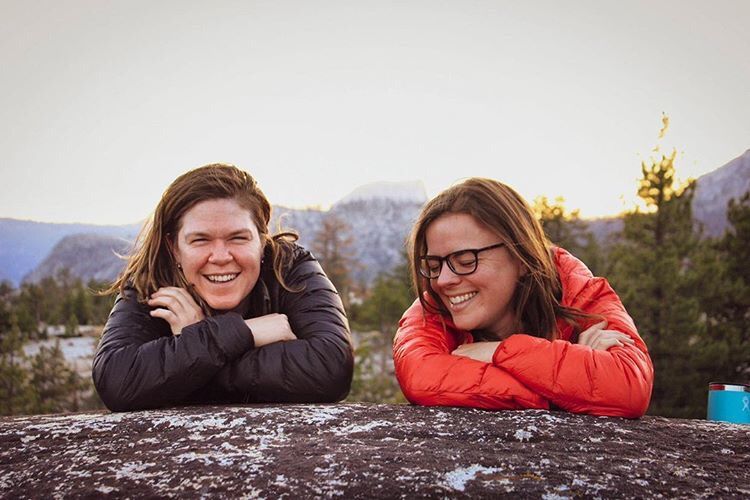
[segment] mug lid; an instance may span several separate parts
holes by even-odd
[[[719,382],[709,382],[709,390],[737,391],[738,392],[750,392],[750,385],[746,384],[731,383]]]

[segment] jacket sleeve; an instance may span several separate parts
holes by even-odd
[[[253,347],[253,339],[247,326],[238,314],[230,313],[208,318],[184,328],[180,336],[173,336],[166,322],[149,316],[149,308],[138,303],[134,290],[126,290],[124,296],[119,296],[108,319],[93,361],[92,375],[95,386],[102,400],[108,408],[114,411],[124,411],[162,407],[183,402],[192,393],[203,386],[227,363]]]
[[[603,316],[609,322],[606,328],[627,334],[635,341],[635,345],[598,350],[564,340],[551,341],[523,334],[512,335],[500,344],[493,357],[494,365],[503,368],[528,387],[561,408],[572,412],[636,418],[644,414],[649,404],[653,382],[653,367],[644,342],[638,334],[634,324],[618,297],[605,279],[592,277],[587,268],[575,258],[566,253],[562,259],[568,264],[559,265],[564,288],[564,302],[587,313]]]
[[[451,354],[456,347],[470,338],[469,334],[456,329],[446,320],[444,325],[439,315],[425,313],[418,299],[404,314],[394,341],[393,351],[396,374],[403,393],[410,402],[421,405],[460,406],[494,410],[507,409],[547,409],[549,405],[547,400],[534,392],[502,367]]]
[[[273,343],[247,352],[224,369],[217,376],[216,381],[225,392],[243,394],[245,400],[255,402],[335,402],[345,398],[349,391],[353,372],[353,353],[347,319],[339,295],[319,264],[310,254],[306,252],[285,278],[289,286],[302,289],[298,292],[281,291],[279,302],[280,313],[286,314],[297,340]]]

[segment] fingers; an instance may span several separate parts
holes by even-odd
[[[180,336],[182,328],[179,324],[178,316],[168,309],[158,308],[152,310],[149,312],[150,316],[162,319],[168,322],[170,325],[173,335]]]
[[[596,332],[603,329],[607,326],[608,322],[605,320],[598,323],[592,325],[587,329],[581,333],[580,332],[579,338],[586,338],[592,335]]]
[[[296,338],[289,323],[288,318],[285,314],[280,314],[274,313],[271,314],[245,320],[253,335],[256,347],[260,347],[272,343],[284,341],[295,340]]]
[[[626,345],[634,345],[635,341],[630,337],[624,333],[613,330],[607,330],[603,329],[605,322],[594,325],[579,335],[578,344],[585,345],[590,347],[595,350],[605,350],[616,346],[623,347]]]
[[[470,358],[479,361],[486,363],[492,363],[492,361],[494,354],[501,342],[496,341],[494,342],[479,342],[464,344],[456,348],[452,353],[453,355]]]
[[[182,310],[190,310],[195,308],[198,306],[186,290],[176,287],[162,287],[151,295],[148,301],[149,305],[166,307],[173,311]]]
[[[152,294],[147,301],[148,305],[156,309],[150,311],[151,316],[163,319],[169,323],[174,335],[179,335],[184,327],[196,323],[205,317],[202,310],[197,304],[191,295],[185,289],[177,287],[162,287]]]

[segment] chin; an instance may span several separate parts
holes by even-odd
[[[469,318],[453,317],[453,321],[456,327],[460,329],[469,331],[473,330],[478,329],[477,322]]]
[[[208,298],[204,299],[211,309],[218,311],[225,311],[230,310],[236,307],[242,301],[227,298],[214,299]]]

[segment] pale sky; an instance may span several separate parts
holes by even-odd
[[[492,177],[508,182],[530,200],[539,195],[564,196],[569,209],[579,208],[584,216],[614,215],[633,199],[641,161],[655,144],[664,111],[672,118],[667,140],[679,150],[678,175],[696,177],[729,162],[750,147],[750,1],[467,1],[205,1],[0,0],[0,216],[54,222],[133,223],[149,215],[165,187],[182,171],[216,161],[235,163],[256,176],[272,203],[289,206],[328,206],[360,185],[376,181],[422,180],[431,196],[467,175]]]

